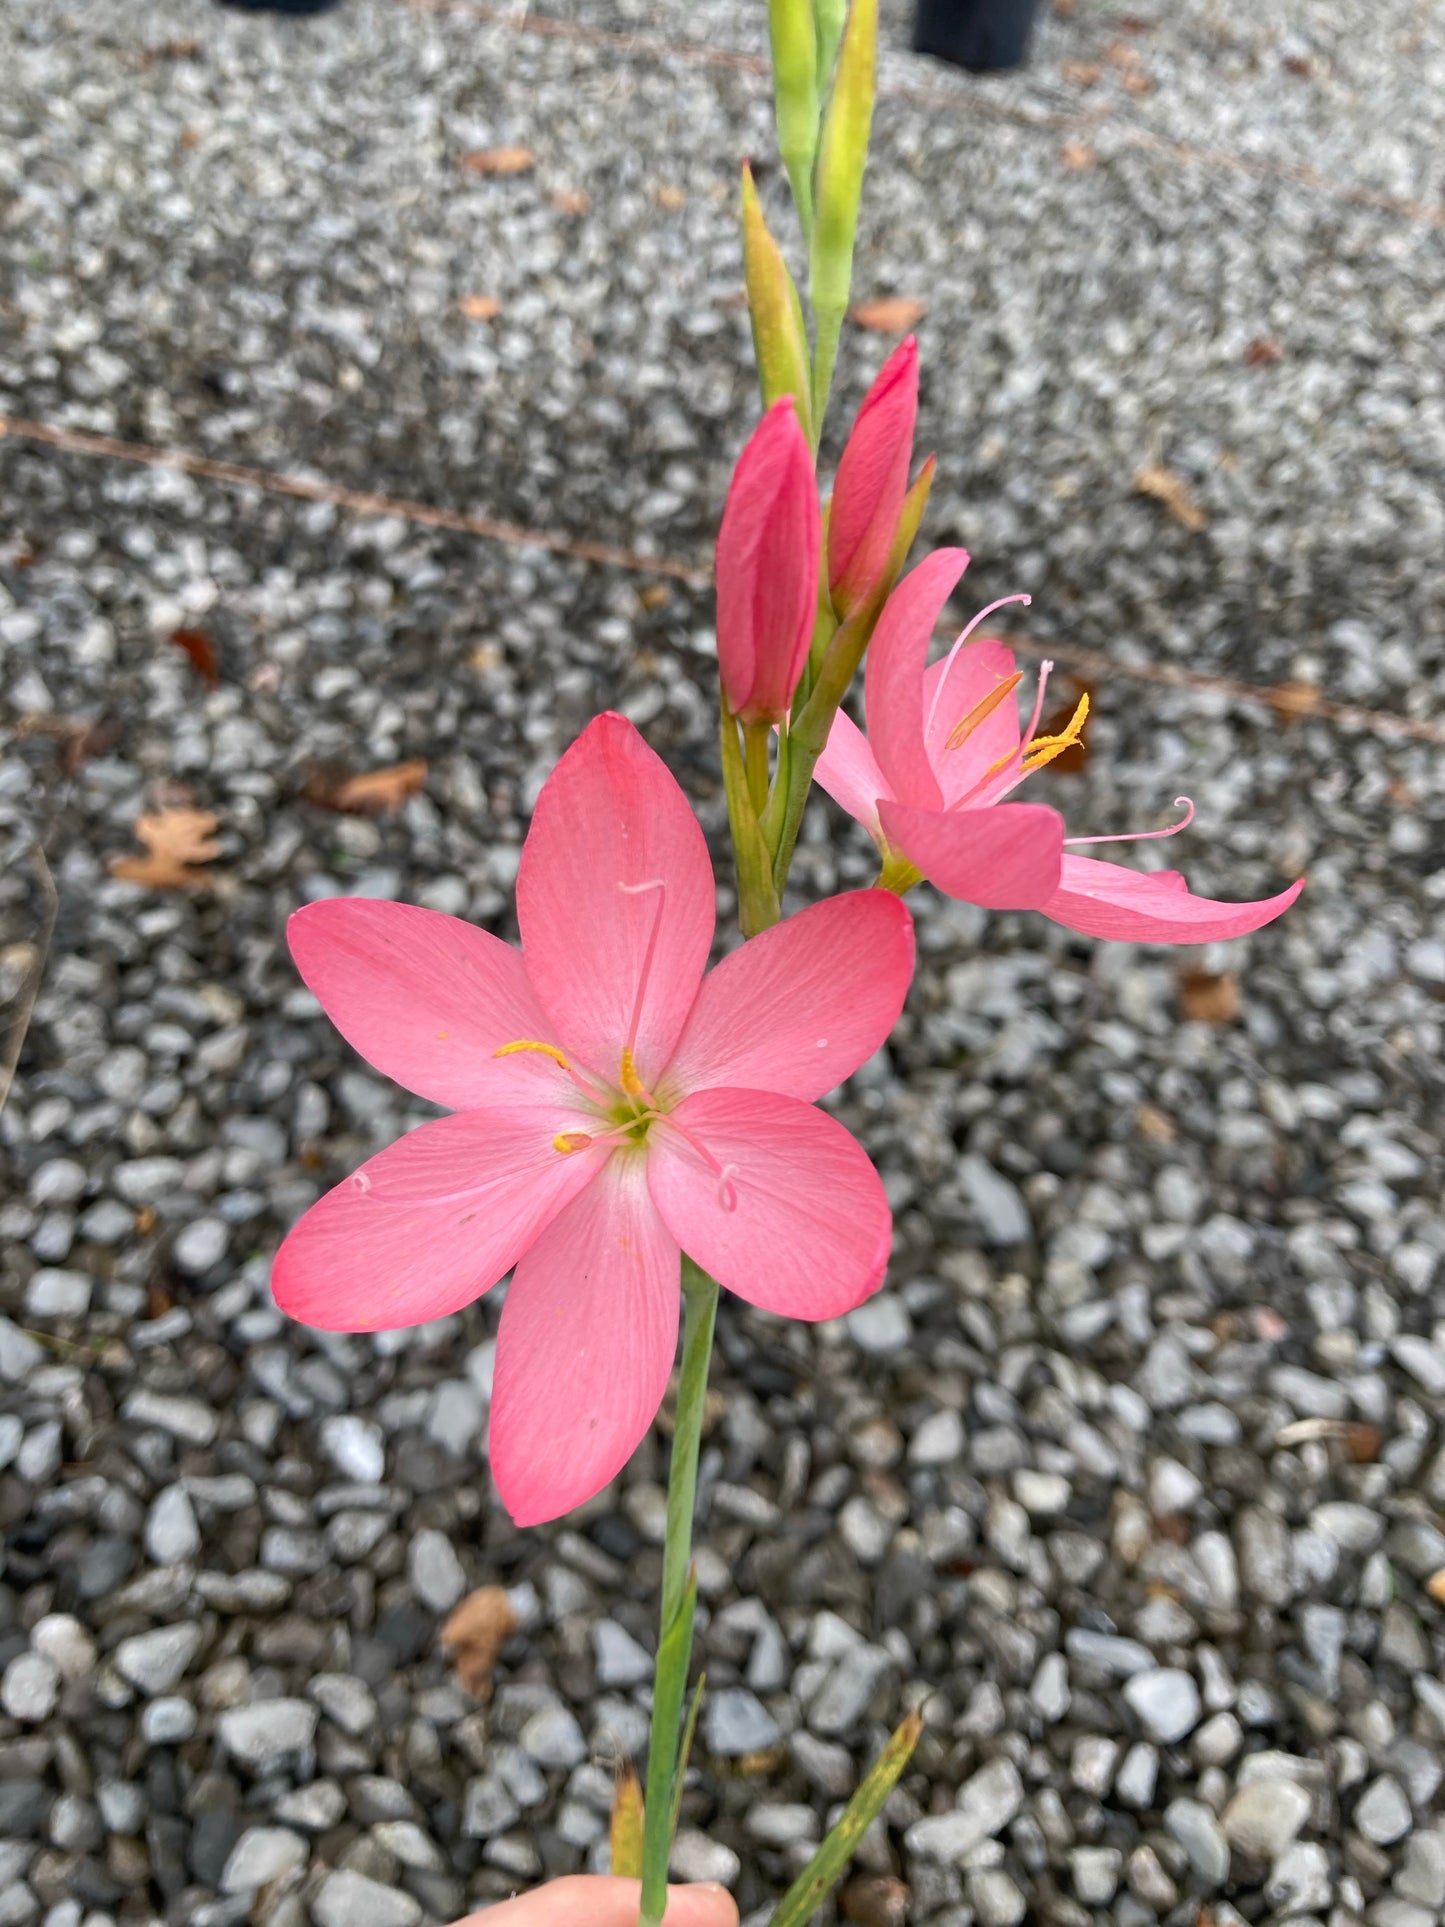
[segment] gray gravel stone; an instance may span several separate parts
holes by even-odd
[[[915,1820],[905,1839],[910,1852],[934,1859],[959,1864],[984,1841],[994,1838],[1017,1814],[1023,1805],[1024,1791],[1021,1779],[1011,1760],[994,1760],[974,1774],[958,1792],[955,1811]]]
[[[281,1698],[229,1709],[221,1714],[217,1724],[218,1733],[228,1752],[248,1766],[258,1769],[310,1747],[319,1717],[317,1708],[300,1699]]]
[[[704,1703],[704,1735],[709,1752],[721,1758],[734,1758],[770,1750],[778,1744],[782,1736],[777,1724],[754,1694],[740,1688],[721,1688],[707,1696]]]
[[[1231,1798],[1220,1817],[1224,1833],[1233,1850],[1254,1860],[1273,1860],[1290,1844],[1302,1828],[1310,1812],[1311,1800],[1308,1790],[1288,1779],[1266,1778],[1242,1786]]]
[[[56,1703],[61,1682],[60,1668],[42,1652],[21,1652],[10,1661],[0,1682],[0,1705],[11,1718],[25,1724],[37,1724],[48,1719]]]
[[[1133,1674],[1124,1684],[1123,1695],[1128,1705],[1150,1738],[1161,1744],[1172,1745],[1186,1737],[1198,1723],[1202,1707],[1198,1686],[1190,1674],[1179,1669],[1158,1668]]]
[[[1381,1846],[1388,1845],[1401,1838],[1410,1828],[1412,1821],[1410,1804],[1397,1779],[1388,1774],[1382,1774],[1372,1782],[1362,1795],[1354,1811],[1354,1824],[1366,1838]]]
[[[651,1655],[615,1621],[607,1619],[597,1622],[591,1630],[599,1684],[610,1687],[626,1687],[641,1684],[651,1678],[653,1664]]]
[[[467,1588],[465,1571],[449,1539],[437,1530],[424,1530],[413,1536],[408,1555],[408,1574],[413,1592],[422,1604],[438,1614],[447,1612],[461,1599]]]
[[[311,1915],[317,1927],[417,1927],[424,1913],[420,1903],[409,1894],[348,1869],[332,1873],[321,1883],[311,1902]]]
[[[114,1653],[115,1666],[127,1681],[149,1697],[156,1697],[171,1691],[185,1675],[201,1648],[205,1636],[199,1624],[184,1622],[133,1636],[120,1642]]]
[[[309,1849],[304,1838],[283,1827],[259,1826],[249,1828],[241,1835],[226,1862],[220,1881],[222,1893],[252,1892],[291,1871],[304,1866],[309,1856]]]
[[[1224,1885],[1230,1873],[1230,1848],[1224,1832],[1214,1815],[1202,1802],[1178,1797],[1165,1808],[1164,1828],[1183,1850],[1195,1875],[1201,1884],[1211,1890]]]
[[[587,1744],[575,1716],[563,1705],[556,1703],[542,1708],[525,1723],[519,1736],[521,1747],[540,1766],[553,1769],[574,1767],[587,1757]]]
[[[194,1558],[201,1548],[202,1540],[192,1503],[184,1487],[178,1484],[165,1487],[153,1502],[145,1527],[145,1545],[148,1556],[157,1565],[171,1565]]]

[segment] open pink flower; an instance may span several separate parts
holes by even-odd
[[[1171,943],[1208,941],[1245,934],[1274,920],[1299,896],[1302,879],[1274,897],[1239,905],[1195,897],[1178,872],[1145,873],[1071,852],[1077,846],[1169,836],[1193,819],[1193,805],[1175,830],[1097,837],[1067,837],[1059,813],[1045,806],[1004,801],[1030,776],[1078,740],[1089,705],[1084,697],[1064,730],[1051,736],[1037,733],[1050,664],[1043,664],[1028,726],[1021,734],[1015,691],[1022,680],[1011,651],[995,640],[968,641],[972,632],[999,603],[981,612],[942,660],[926,667],[929,645],[939,617],[969,558],[960,548],[933,553],[902,581],[886,605],[870,646],[865,681],[867,736],[840,711],[815,771],[820,784],[870,831],[886,859],[908,863],[945,893],[990,908],[1033,909],[1082,934],[1114,939]]]
[[[559,1515],[598,1491],[625,1463],[657,1411],[672,1366],[678,1332],[680,1248],[730,1290],[763,1309],[813,1320],[852,1309],[882,1282],[892,1225],[879,1177],[851,1134],[812,1102],[856,1069],[887,1037],[905,998],[914,959],[911,918],[890,893],[865,890],[822,902],[753,939],[704,977],[714,929],[714,879],[701,829],[673,777],[624,718],[601,715],[566,752],[542,791],[523,851],[517,889],[522,952],[454,917],[393,903],[334,898],[297,911],[287,932],[300,971],[344,1036],[378,1068],[416,1094],[457,1109],[388,1147],[311,1207],[282,1245],[272,1274],[275,1299],[288,1314],[325,1329],[366,1330],[419,1323],[462,1308],[516,1266],[500,1322],[491,1423],[491,1467],[507,1509],[523,1525]]]

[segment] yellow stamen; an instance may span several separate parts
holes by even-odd
[[[976,729],[1013,692],[1023,679],[1020,671],[1002,681],[958,720],[946,740],[946,748],[958,749]]]
[[[591,1135],[581,1131],[559,1132],[552,1140],[554,1150],[564,1155],[587,1149],[592,1142]]]
[[[624,1047],[621,1057],[621,1083],[624,1091],[628,1096],[645,1098],[649,1095],[638,1074],[633,1051],[630,1047]]]
[[[1090,706],[1089,696],[1085,694],[1081,697],[1074,713],[1062,732],[1047,736],[1036,736],[1024,747],[1020,769],[1024,776],[1043,767],[1079,740]],[[1010,763],[1017,751],[997,760],[985,773],[985,777],[997,773]]]
[[[500,1046],[494,1052],[495,1058],[523,1052],[535,1052],[543,1054],[550,1058],[565,1070],[569,1070],[570,1066],[562,1050],[556,1046],[545,1042],[528,1039],[519,1039]]]

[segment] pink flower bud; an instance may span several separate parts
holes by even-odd
[[[785,715],[806,659],[815,618],[821,542],[821,519],[810,449],[787,396],[771,406],[739,458],[724,511],[716,548],[717,633],[720,674],[729,709],[745,721],[779,721]]]
[[[842,614],[867,595],[887,562],[907,488],[918,399],[918,360],[916,340],[910,335],[888,359],[863,401],[839,463],[829,517],[827,570],[833,602]]]

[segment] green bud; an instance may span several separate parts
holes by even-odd
[[[765,408],[784,396],[793,397],[799,422],[810,441],[810,360],[800,299],[784,258],[768,228],[748,165],[744,162],[742,178],[742,222],[745,276],[755,354]]]
[[[769,20],[779,149],[789,177],[804,234],[810,235],[813,223],[812,175],[817,145],[819,112],[816,35],[811,0],[769,0]]]
[[[838,60],[837,74],[824,119],[816,169],[817,210],[812,234],[810,290],[816,329],[812,419],[821,426],[831,384],[841,326],[848,305],[857,222],[876,88],[877,0],[852,0]]]

